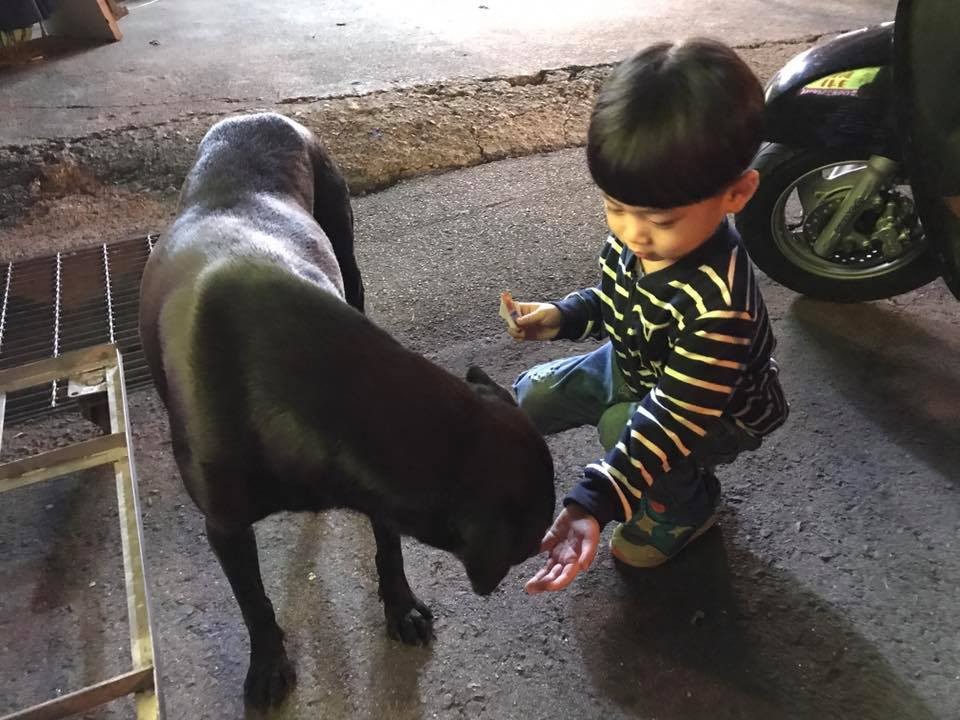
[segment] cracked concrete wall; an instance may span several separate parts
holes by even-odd
[[[0,147],[0,226],[11,227],[42,196],[97,192],[97,186],[121,186],[132,191],[175,192],[192,163],[197,143],[214,122],[231,113],[273,109],[295,118],[319,134],[341,166],[354,194],[382,188],[400,179],[437,171],[469,166],[506,157],[550,151],[583,144],[593,99],[610,65],[545,70],[533,75],[445,82],[355,96],[290,98],[268,107],[236,107],[231,111],[189,112],[172,121],[153,124],[127,124],[112,130],[66,140],[40,140],[24,145]],[[793,41],[757,45],[738,49],[762,79],[818,38],[804,38]]]

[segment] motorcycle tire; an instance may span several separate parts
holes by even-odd
[[[927,247],[909,262],[892,265],[888,271],[879,270],[876,274],[863,276],[819,273],[800,266],[775,241],[774,214],[781,196],[795,185],[805,175],[825,166],[867,162],[868,153],[839,149],[818,149],[796,148],[771,142],[762,147],[751,165],[761,174],[760,184],[756,194],[736,218],[736,224],[749,255],[755,264],[772,279],[794,291],[816,299],[841,302],[860,302],[892,297],[918,288],[934,280],[940,274],[934,253]]]

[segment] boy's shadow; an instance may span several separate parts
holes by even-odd
[[[880,304],[838,305],[803,298],[796,301],[783,322],[799,324],[806,342],[800,352],[814,352],[818,364],[822,366],[824,389],[836,391],[883,427],[884,435],[912,454],[920,455],[944,477],[953,477],[960,462],[960,445],[955,441],[960,435],[960,368],[956,359],[960,351],[960,338],[955,321],[928,316],[920,323]]]
[[[865,638],[860,637],[849,623],[787,573],[730,544],[737,518],[725,510],[719,530],[710,531],[698,543],[659,569],[640,570],[619,567],[617,572],[587,574],[581,579],[598,586],[574,597],[578,641],[596,689],[628,714],[670,720],[712,718],[854,718],[869,720],[896,717],[922,719],[934,716]]]

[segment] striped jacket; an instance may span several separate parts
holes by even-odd
[[[556,303],[565,319],[558,338],[576,339],[609,337],[626,385],[635,392],[640,403],[617,445],[599,462],[586,466],[583,480],[564,502],[578,501],[603,524],[612,520],[628,521],[644,489],[670,470],[672,464],[689,455],[725,414],[750,434],[763,437],[784,423],[788,410],[771,356],[776,343],[750,261],[735,229],[726,221],[702,246],[668,267],[645,276],[636,257],[611,234],[600,253],[601,283],[596,287],[574,292]]]

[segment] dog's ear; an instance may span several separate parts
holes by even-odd
[[[517,404],[511,392],[502,387],[489,377],[482,369],[475,365],[470,365],[466,374],[466,380],[481,397],[486,398],[494,398],[513,405]]]
[[[466,380],[471,383],[475,384],[490,385],[495,385],[494,381],[478,366],[474,365],[469,365],[466,375]]]
[[[299,129],[306,145],[313,172],[313,215],[325,233],[335,243],[348,238],[352,246],[354,221],[348,186],[338,165],[314,132],[297,123]]]

